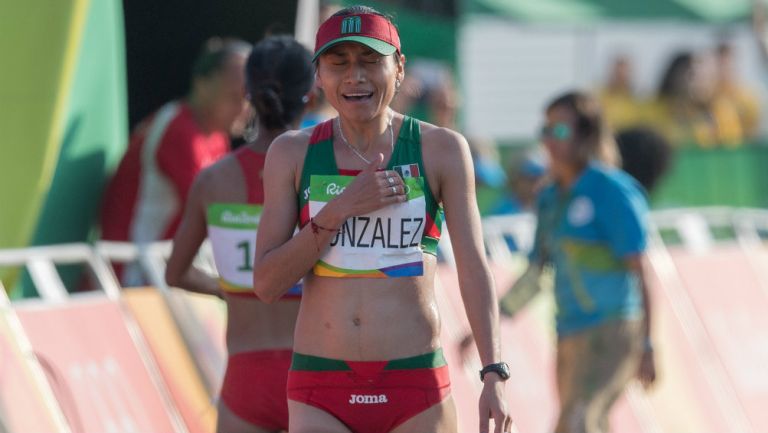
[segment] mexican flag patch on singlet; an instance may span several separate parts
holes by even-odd
[[[394,204],[365,215],[352,217],[345,222],[331,241],[330,246],[313,268],[317,276],[352,278],[383,278],[417,276],[423,275],[423,254],[421,243],[425,226],[426,204],[424,192],[424,180],[420,177],[404,177],[404,181],[407,189],[407,202]],[[328,176],[312,175],[310,180],[309,213],[312,218],[330,201],[342,192],[356,178],[352,176]]]
[[[419,168],[418,164],[408,164],[395,166],[393,168],[402,178],[415,177],[419,177],[420,175]]]

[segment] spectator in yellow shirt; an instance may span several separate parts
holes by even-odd
[[[641,103],[634,91],[632,84],[632,66],[630,61],[625,55],[618,55],[613,61],[607,83],[603,89],[599,93],[600,102],[603,108],[604,119],[607,125],[614,130],[617,130],[637,125],[640,121],[641,109]]]
[[[739,116],[745,138],[754,138],[758,133],[760,114],[760,105],[758,99],[756,98],[754,89],[750,89],[741,83],[734,66],[734,59],[735,55],[734,48],[730,43],[724,41],[719,44],[716,49],[716,64],[717,68],[716,87],[716,99],[722,99],[727,101],[732,104],[737,111]]]
[[[737,146],[743,143],[744,132],[738,112],[733,103],[726,99],[718,97],[716,93],[716,76],[713,58],[704,55],[683,52],[676,55],[670,63],[661,81],[656,98],[649,103],[644,116],[646,122],[667,138],[673,145],[682,146],[694,144],[706,148],[720,146]]]

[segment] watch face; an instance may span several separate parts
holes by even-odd
[[[500,373],[502,377],[502,379],[507,379],[511,376],[510,375],[509,367],[507,363],[501,362],[503,363],[499,363],[500,369]]]

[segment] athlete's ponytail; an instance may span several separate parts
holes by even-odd
[[[284,129],[297,120],[303,113],[307,100],[306,96],[312,85],[314,71],[309,51],[290,36],[268,36],[255,45],[246,63],[246,74],[249,99],[258,116],[261,126],[269,130]]]

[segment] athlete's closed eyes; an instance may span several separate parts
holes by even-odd
[[[334,50],[332,47],[325,55],[329,57],[331,65],[338,66],[342,66],[347,65],[350,61],[350,57],[352,57],[346,50],[338,49]],[[360,58],[363,63],[370,64],[378,64],[384,56],[372,50],[367,50],[360,53]]]

